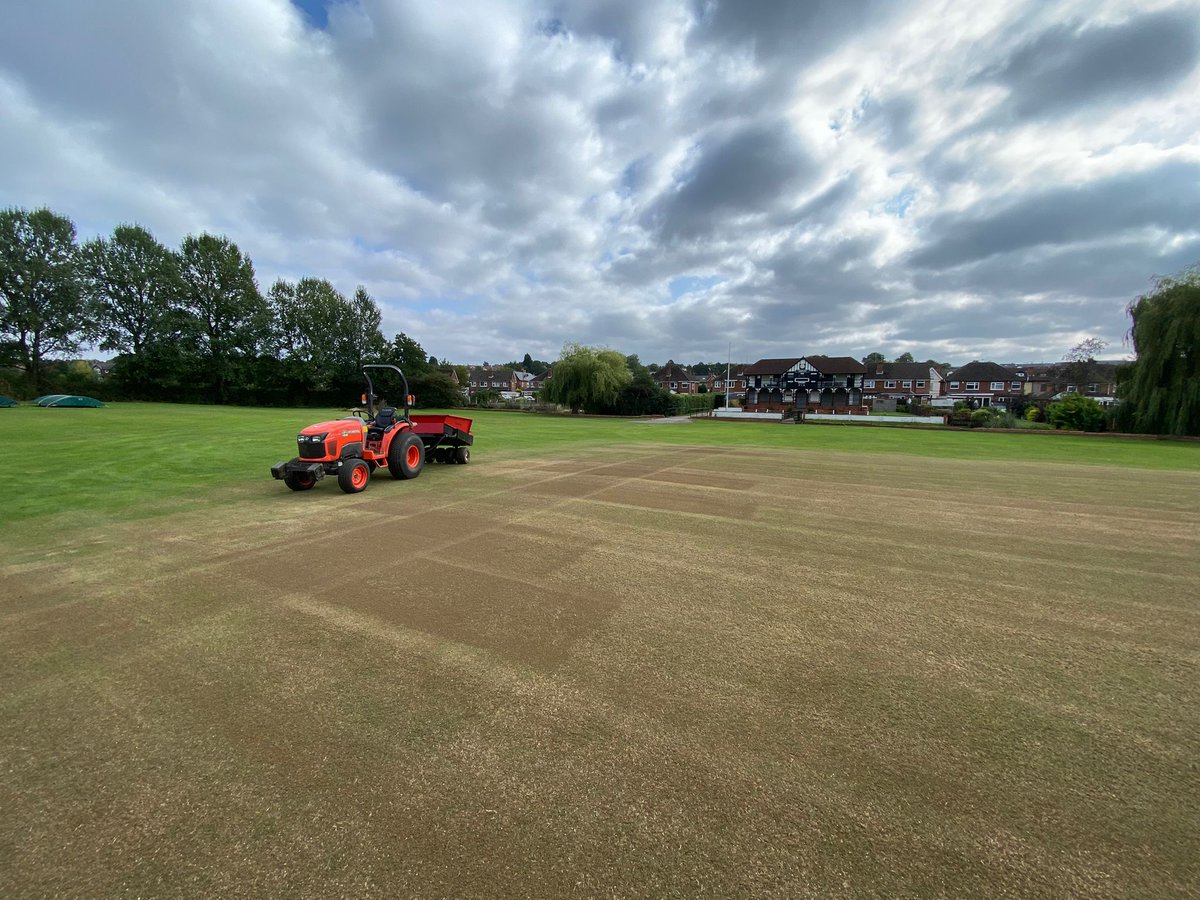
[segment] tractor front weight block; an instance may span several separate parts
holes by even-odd
[[[306,461],[299,458],[295,458],[286,462],[281,462],[271,467],[272,477],[277,480],[282,480],[289,474],[310,474],[317,480],[322,479],[326,473],[323,463]]]

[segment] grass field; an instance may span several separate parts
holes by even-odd
[[[363,495],[345,496],[330,481],[300,495],[269,479],[268,466],[293,454],[295,431],[329,411],[118,405],[99,410],[0,410],[0,895],[838,896],[1195,896],[1200,876],[1200,445],[1042,436],[732,423],[657,424],[482,414],[471,466],[429,466],[417,481],[375,480]]]

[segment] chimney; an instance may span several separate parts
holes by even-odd
[[[876,375],[881,377],[884,373],[884,363],[877,363]]]

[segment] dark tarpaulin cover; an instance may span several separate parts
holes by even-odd
[[[49,395],[37,401],[39,406],[60,408],[64,407],[85,408],[95,408],[105,406],[102,402],[90,397],[78,395]]]

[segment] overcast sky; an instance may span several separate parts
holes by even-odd
[[[202,229],[227,235],[252,257],[264,292],[277,277],[323,276],[348,293],[361,282],[383,307],[385,334],[405,331],[435,355],[463,362],[556,357],[565,340],[602,344],[656,362],[736,359],[882,351],[953,362],[1054,360],[1085,336],[1110,340],[1109,357],[1127,354],[1125,305],[1161,276],[1200,261],[1200,11],[1196,2],[876,2],[872,0],[622,0],[611,2],[323,0],[39,0],[6,3],[0,37],[0,206],[49,207],[74,218],[82,239],[137,221],[170,246]]]

